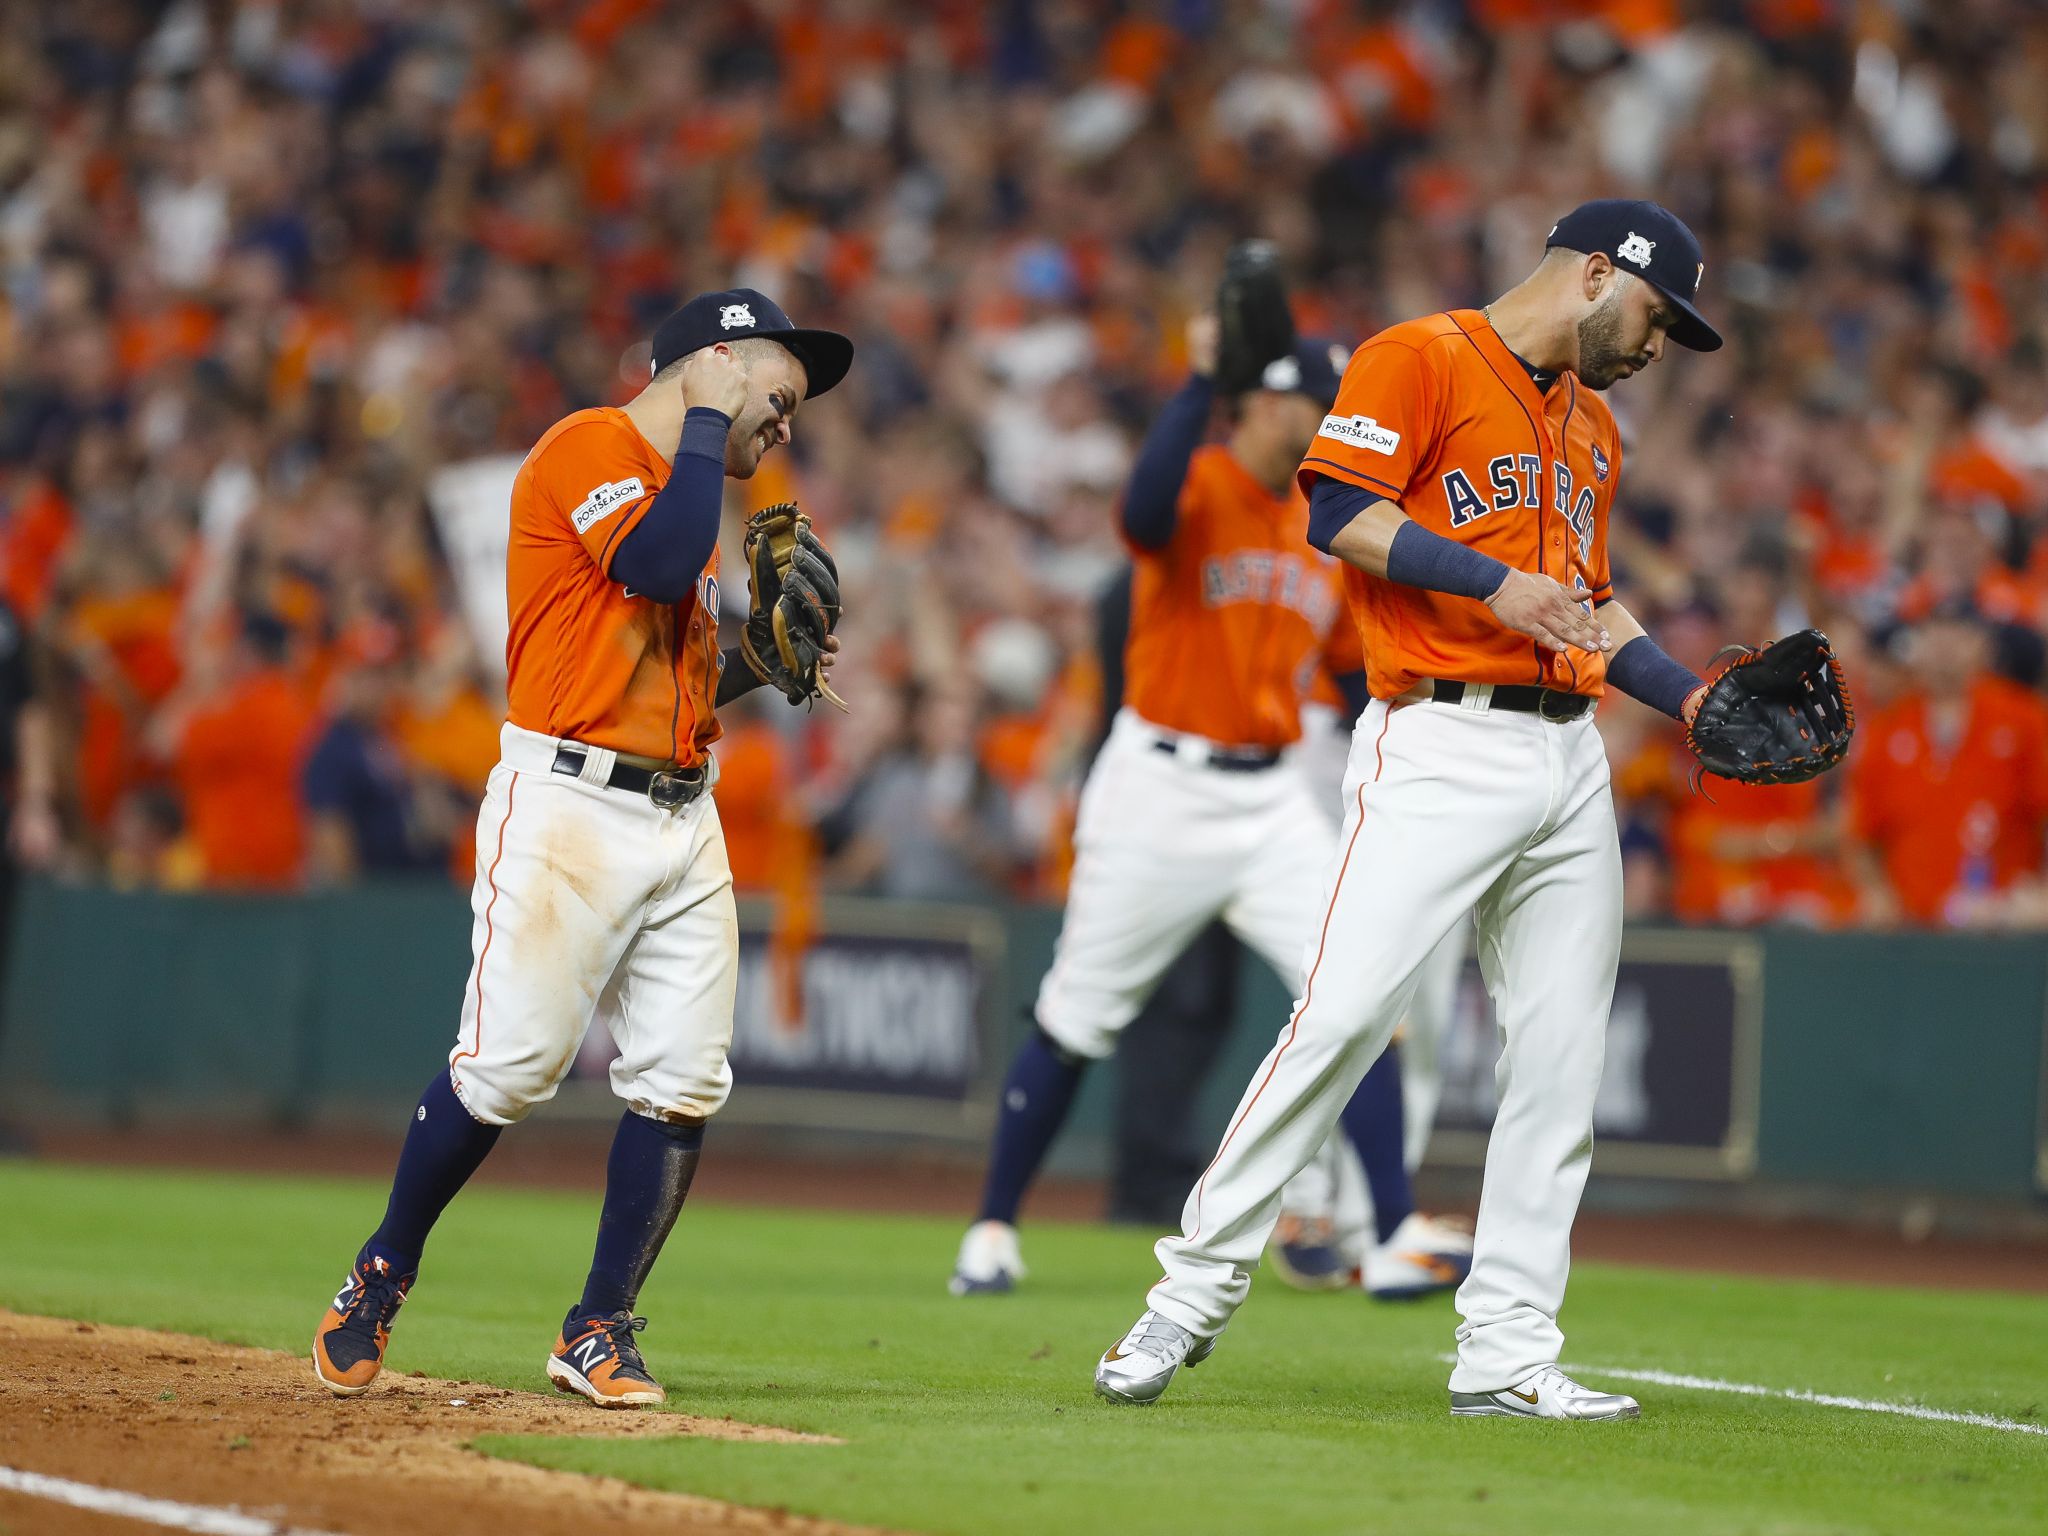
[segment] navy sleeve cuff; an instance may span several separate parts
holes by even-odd
[[[1498,590],[1511,569],[1496,558],[1408,521],[1396,530],[1387,557],[1387,579],[1406,585],[1484,601]]]
[[[732,418],[714,408],[699,406],[687,409],[678,449],[678,456],[693,455],[715,459],[723,466],[726,444]]]
[[[1704,681],[1661,649],[1650,636],[1640,635],[1623,646],[1608,662],[1606,680],[1621,691],[1675,719],[1682,718],[1684,702]]]

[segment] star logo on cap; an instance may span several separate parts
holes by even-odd
[[[1647,268],[1651,260],[1655,243],[1632,231],[1617,249],[1617,258],[1629,261],[1641,268]]]
[[[722,330],[731,330],[737,328],[753,328],[757,322],[748,304],[740,303],[721,306],[719,321]]]

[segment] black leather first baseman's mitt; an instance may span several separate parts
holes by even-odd
[[[822,669],[826,638],[835,630],[841,612],[837,565],[811,531],[810,519],[792,502],[773,505],[754,514],[747,523],[744,550],[749,575],[750,613],[741,640],[742,657],[761,680],[779,690],[792,703],[808,702],[822,696],[843,710],[847,707],[825,680]]]
[[[1750,784],[1781,784],[1807,781],[1840,764],[1848,750],[1854,726],[1854,710],[1844,686],[1840,665],[1825,634],[1809,628],[1779,640],[1760,650],[1739,647],[1739,657],[1709,685],[1685,736],[1703,771]]]
[[[1276,247],[1270,242],[1257,240],[1238,243],[1227,254],[1217,296],[1218,335],[1215,385],[1222,393],[1235,394],[1257,388],[1266,365],[1293,352],[1296,334]]]

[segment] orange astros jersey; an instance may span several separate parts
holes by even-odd
[[[1340,565],[1306,544],[1307,506],[1297,489],[1276,498],[1223,447],[1210,445],[1194,453],[1178,501],[1174,534],[1159,551],[1135,547],[1131,623],[1127,642],[1125,703],[1150,723],[1232,746],[1281,747],[1298,739],[1300,709],[1324,661],[1335,674],[1362,666],[1351,626],[1341,623]]]
[[[1612,597],[1606,529],[1622,458],[1616,425],[1605,403],[1567,371],[1543,394],[1480,311],[1463,310],[1416,319],[1381,332],[1353,354],[1337,401],[1310,448],[1298,478],[1304,492],[1322,474],[1395,502],[1420,525],[1525,571],[1550,575],[1591,605]],[[1372,692],[1381,699],[1401,694],[1422,677],[1494,684],[1535,684],[1597,697],[1603,692],[1605,657],[1584,651],[1552,652],[1502,624],[1478,601],[1390,582],[1345,565],[1344,582],[1362,636]]]
[[[510,624],[507,643],[509,718],[524,729],[661,761],[698,764],[720,732],[712,710],[720,665],[717,643],[717,554],[715,549],[688,602],[672,606],[634,595],[606,575],[619,541],[639,522],[668,477],[669,465],[620,409],[579,410],[553,426],[527,455],[513,486],[507,580]]]

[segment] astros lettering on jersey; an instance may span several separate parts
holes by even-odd
[[[716,550],[688,603],[672,606],[635,595],[608,577],[611,554],[644,515],[669,477],[669,465],[621,409],[600,408],[578,411],[554,425],[532,449],[513,483],[508,561],[508,698],[510,723],[528,731],[685,766],[701,764],[720,732],[712,706],[719,675]]]
[[[1281,747],[1299,739],[1301,705],[1314,688],[1319,665],[1339,675],[1362,667],[1354,626],[1341,622],[1340,563],[1321,555],[1306,543],[1307,505],[1296,489],[1276,497],[1224,447],[1210,444],[1194,453],[1180,494],[1173,537],[1159,550],[1133,546],[1132,618],[1126,653],[1126,704],[1152,724],[1232,746]]]
[[[1372,338],[1353,356],[1339,394],[1298,474],[1304,492],[1320,474],[1398,503],[1405,514],[1432,532],[1479,549],[1515,569],[1550,576],[1594,606],[1613,597],[1606,530],[1622,462],[1618,431],[1606,403],[1567,372],[1544,394],[1480,312],[1466,309],[1401,323]],[[1501,624],[1485,606],[1465,598],[1395,583],[1346,565],[1342,577],[1363,638],[1371,690],[1378,699],[1399,696],[1424,677],[1494,684],[1531,684],[1598,697],[1603,691],[1605,657],[1584,651],[1552,652]]]

